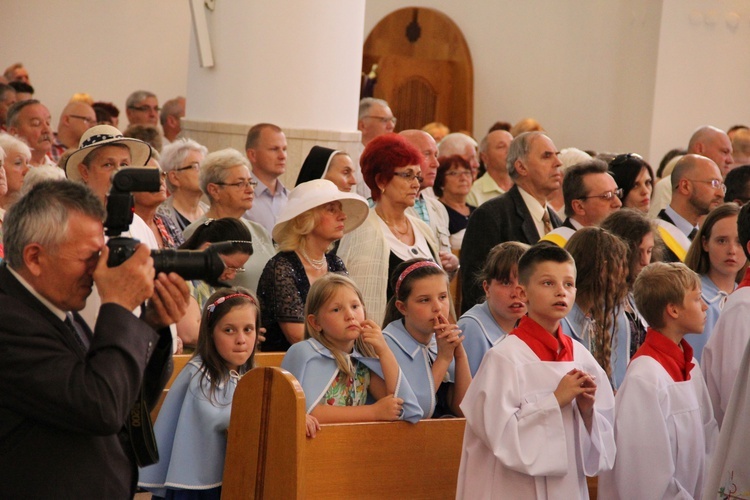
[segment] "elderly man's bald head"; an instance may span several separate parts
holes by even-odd
[[[688,145],[688,153],[698,154],[707,157],[714,161],[721,171],[723,177],[725,177],[734,162],[732,155],[732,144],[726,133],[722,130],[712,126],[704,126],[697,129],[692,135]]]

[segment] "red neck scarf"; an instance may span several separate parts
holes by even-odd
[[[527,316],[523,316],[520,321],[517,327],[510,332],[510,335],[515,335],[525,342],[540,359],[542,361],[573,361],[573,346],[571,338],[562,333],[562,328],[558,325],[557,334],[557,338],[532,319]]]
[[[632,358],[631,362],[639,356],[648,356],[654,358],[668,373],[675,382],[678,382],[690,380],[690,371],[695,366],[692,362],[693,356],[693,348],[684,339],[680,342],[679,346],[671,340],[652,328],[648,328],[645,341]]]
[[[750,286],[750,267],[748,267],[743,278],[741,282],[739,283],[738,288],[741,288],[746,286]]]

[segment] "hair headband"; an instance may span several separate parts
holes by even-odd
[[[397,280],[395,287],[395,296],[398,297],[400,287],[404,279],[412,272],[417,269],[424,267],[435,267],[442,270],[440,266],[432,261],[426,260],[424,261],[416,262],[408,267],[402,272]]]
[[[214,312],[217,306],[225,302],[226,300],[237,297],[244,297],[250,300],[251,303],[257,307],[258,305],[254,298],[252,296],[242,293],[233,293],[219,298],[214,302],[206,307],[208,314],[207,319]]]

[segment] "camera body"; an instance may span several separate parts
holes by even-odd
[[[136,239],[121,236],[122,233],[128,230],[133,220],[134,210],[133,192],[155,192],[160,190],[160,171],[156,168],[125,168],[115,174],[107,202],[107,218],[104,225],[106,234],[109,238],[107,245],[110,251],[107,266],[117,267],[131,257],[140,241]],[[214,286],[221,285],[219,278],[224,271],[225,266],[217,251],[221,249],[220,245],[213,245],[202,251],[190,250],[152,250],[151,254],[157,274],[161,272],[167,273],[174,272],[186,280],[203,280]]]

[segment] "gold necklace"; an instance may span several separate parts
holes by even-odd
[[[399,235],[403,236],[407,236],[409,232],[409,226],[408,219],[405,223],[407,228],[403,231],[398,228],[392,223],[381,213],[376,209],[376,213],[386,224],[390,229],[394,231]]]

